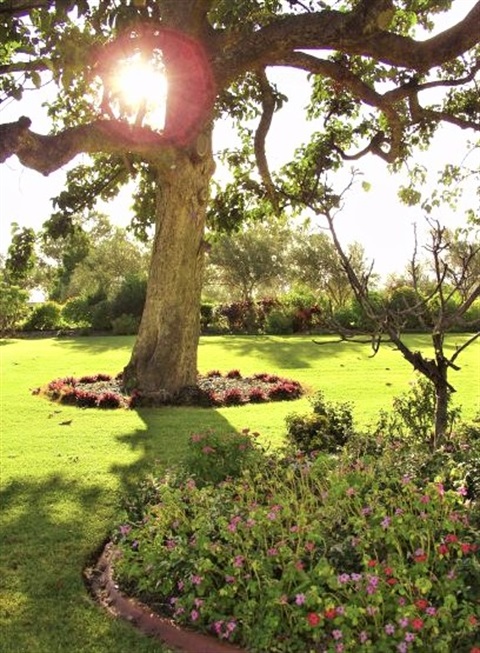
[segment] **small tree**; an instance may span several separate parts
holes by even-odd
[[[449,232],[437,221],[429,219],[430,241],[426,248],[433,272],[430,292],[425,296],[418,281],[418,249],[416,236],[414,250],[410,264],[413,297],[398,307],[391,302],[378,301],[377,293],[371,291],[371,269],[359,274],[341,243],[336,232],[334,220],[344,203],[344,195],[354,182],[357,173],[353,173],[351,181],[341,195],[336,195],[326,183],[322,184],[318,180],[318,192],[310,195],[308,206],[318,215],[324,217],[356,300],[362,309],[371,326],[369,334],[375,356],[384,340],[392,342],[408,362],[435,387],[435,400],[434,431],[432,445],[434,449],[442,444],[448,431],[448,407],[450,396],[455,390],[448,380],[448,369],[459,370],[456,360],[461,353],[480,336],[480,332],[474,333],[449,356],[445,350],[445,335],[458,324],[464,325],[463,318],[480,294],[480,278],[471,286],[467,297],[459,296],[459,287],[470,274],[470,268],[476,260],[480,245],[469,244],[469,255],[456,259],[457,265],[453,265]],[[424,329],[430,333],[435,356],[431,359],[419,351],[413,351],[406,343],[402,333],[412,317],[420,323]],[[359,331],[343,329],[330,315],[329,327],[338,331],[343,339],[355,337]],[[457,296],[461,298],[456,303],[451,300]]]
[[[0,280],[0,336],[4,336],[14,331],[19,325],[21,321],[26,315],[28,311],[28,292],[18,286],[12,285]]]

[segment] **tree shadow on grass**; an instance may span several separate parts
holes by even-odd
[[[138,408],[136,412],[144,424],[146,429],[139,429],[132,433],[117,436],[118,443],[129,446],[138,457],[135,462],[126,466],[114,465],[111,470],[121,479],[121,486],[125,492],[131,491],[142,477],[151,472],[161,473],[169,466],[179,463],[182,459],[186,452],[188,442],[192,434],[212,430],[218,433],[229,433],[236,431],[225,418],[212,408],[180,407],[163,407],[161,408]]]
[[[1,566],[0,649],[3,653],[84,653],[129,653],[133,650],[139,653],[158,653],[163,649],[140,635],[127,625],[101,612],[87,593],[82,578],[82,570],[92,552],[92,546],[98,546],[99,533],[102,529],[98,516],[106,518],[111,500],[106,490],[99,485],[85,485],[79,480],[56,474],[41,479],[19,478],[11,481],[0,493],[1,516],[0,525],[0,562]]]
[[[321,359],[344,356],[345,347],[366,354],[368,345],[355,343],[337,342],[335,335],[325,337],[312,335],[292,336],[225,336],[222,341],[216,343],[216,347],[224,347],[226,352],[235,353],[240,360],[245,357],[253,358],[258,361],[258,371],[276,372],[282,370],[298,369],[316,367]],[[200,351],[210,343],[206,337],[200,344]],[[328,343],[319,345],[314,340],[328,340]],[[269,369],[264,369],[267,365]]]
[[[95,458],[92,463],[87,478],[71,466],[63,473],[47,474],[40,478],[26,477],[24,469],[0,490],[0,649],[3,653],[66,653],[160,653],[167,650],[160,643],[141,635],[130,624],[112,618],[92,600],[84,584],[82,572],[117,525],[121,497],[133,491],[140,481],[155,467],[161,471],[165,466],[178,462],[184,453],[190,434],[195,431],[209,429],[232,431],[229,422],[212,409],[180,408],[162,408],[137,411],[145,427],[129,433],[113,435],[109,474],[117,479],[111,485],[100,482],[103,474],[105,479],[105,465],[98,465],[98,481],[88,480],[95,477]],[[124,446],[130,450],[129,462],[124,465],[115,461],[125,458]]]
[[[92,354],[101,353],[113,350],[125,350],[127,355],[127,360],[133,346],[134,340],[134,336],[115,336],[111,334],[103,335],[82,336],[76,335],[72,337],[64,336],[59,336],[53,339],[61,345],[62,349],[76,351],[76,350],[85,351],[86,354]]]

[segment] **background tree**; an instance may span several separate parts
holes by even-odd
[[[329,235],[322,232],[312,232],[305,228],[295,232],[295,237],[290,256],[290,273],[295,281],[305,284],[314,292],[326,296],[333,309],[345,308],[353,296],[351,287],[340,258]],[[348,246],[347,254],[353,267],[359,274],[363,274],[366,270],[365,252],[360,243],[353,243]]]
[[[36,263],[35,246],[36,235],[33,229],[24,227],[22,229],[18,224],[12,223],[12,240],[7,252],[4,267],[4,277],[6,282],[15,285],[25,288],[32,288],[35,284],[32,278],[32,273]]]
[[[262,223],[246,223],[237,233],[220,233],[211,239],[211,248],[208,259],[207,277],[217,286],[226,288],[231,299],[249,302],[262,294],[266,296],[276,294],[286,282],[286,263],[291,231],[279,220],[271,219]]]
[[[478,68],[480,2],[455,26],[433,37],[415,30],[432,30],[434,16],[450,8],[450,0],[429,0],[419,3],[408,0],[363,0],[284,2],[277,0],[175,0],[114,3],[42,0],[31,5],[12,0],[0,12],[0,70],[4,92],[20,98],[24,83],[42,84],[41,72],[48,70],[59,87],[58,96],[48,110],[56,128],[48,137],[33,132],[29,117],[0,126],[0,162],[15,154],[23,164],[48,175],[82,152],[97,156],[96,163],[82,171],[82,183],[75,188],[85,203],[114,194],[119,185],[132,177],[142,180],[140,186],[156,198],[137,203],[153,211],[139,222],[155,224],[147,297],[139,333],[125,376],[127,385],[161,397],[195,381],[200,299],[204,258],[204,230],[210,183],[214,168],[211,136],[215,120],[229,114],[240,124],[257,117],[258,125],[250,145],[260,173],[255,181],[258,191],[279,207],[265,153],[265,141],[274,111],[284,100],[268,80],[268,69],[285,65],[311,74],[312,102],[307,114],[316,122],[317,131],[296,162],[315,161],[317,172],[340,168],[345,160],[371,153],[392,164],[408,159],[416,145],[426,146],[439,124],[446,121],[462,128],[479,129],[479,107],[474,78]],[[148,104],[146,98],[135,106],[107,83],[115,69],[129,55],[143,55],[167,72],[168,90],[163,131],[147,128]],[[64,199],[63,210],[68,214],[69,199],[79,202],[74,191]],[[426,92],[436,88],[434,103]],[[311,189],[304,185],[305,198]]]

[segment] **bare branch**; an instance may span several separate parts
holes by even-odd
[[[480,337],[480,332],[478,332],[474,334],[468,339],[459,347],[457,347],[455,352],[451,357],[449,360],[450,365],[455,361],[462,352],[463,351],[478,338]]]

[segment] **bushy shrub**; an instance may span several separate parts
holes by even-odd
[[[352,405],[347,402],[326,402],[324,395],[320,390],[311,400],[313,412],[307,415],[292,414],[286,417],[288,442],[302,451],[309,453],[315,451],[335,452],[342,448],[354,434],[354,427]]]
[[[59,329],[64,326],[62,319],[62,307],[57,303],[52,301],[48,301],[34,307],[31,312],[23,327],[27,331],[41,331]]]
[[[107,300],[102,300],[92,306],[91,313],[91,320],[92,328],[99,331],[107,331],[111,330],[112,326],[111,322],[112,318],[111,307],[111,303]]]
[[[393,398],[391,412],[381,411],[377,425],[377,432],[396,433],[397,437],[401,437],[425,442],[429,442],[433,439],[436,399],[435,388],[431,382],[423,376],[419,375],[411,385],[409,390],[401,395]],[[448,413],[449,432],[453,430],[453,425],[460,415],[460,409],[449,406]]]
[[[200,307],[200,320],[201,328],[202,332],[206,332],[212,324],[214,317],[214,308],[215,308],[214,304],[210,303],[203,302]]]
[[[122,314],[112,320],[112,331],[114,335],[135,335],[138,331],[140,318],[133,315],[127,314]]]
[[[62,308],[62,315],[63,319],[69,326],[82,327],[90,327],[92,323],[92,310],[86,297],[75,297],[69,299]]]
[[[146,297],[147,283],[146,277],[142,275],[129,275],[123,281],[120,287],[111,300],[111,315],[112,319],[119,318],[125,315],[129,315],[138,318],[142,315]]]
[[[265,323],[265,331],[267,334],[278,335],[285,335],[293,333],[293,317],[290,310],[287,312],[281,309],[274,309],[266,316]]]

